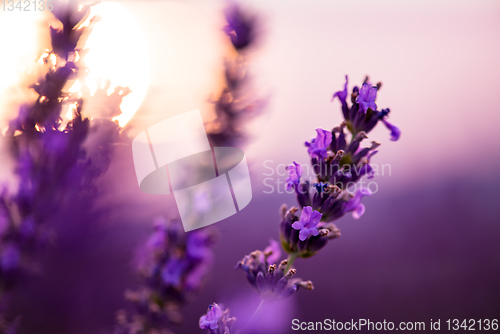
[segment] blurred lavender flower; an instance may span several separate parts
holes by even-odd
[[[215,241],[214,230],[209,228],[198,229],[187,233],[183,231],[182,225],[177,220],[167,221],[161,217],[154,220],[154,231],[143,248],[139,250],[136,262],[138,272],[142,278],[143,282],[141,289],[134,292],[128,291],[125,296],[132,303],[133,309],[131,312],[120,311],[118,319],[118,323],[115,333],[134,333],[134,329],[139,327],[146,333],[151,330],[165,330],[171,325],[180,323],[182,317],[179,310],[187,301],[190,294],[200,288],[205,277],[212,265],[213,257],[211,248]]]
[[[286,190],[290,190],[291,188],[296,187],[298,183],[299,185],[300,179],[303,173],[302,166],[296,162],[294,161],[293,163],[286,167],[287,173],[288,171],[288,177],[286,181]]]
[[[224,11],[225,17],[228,24],[223,28],[224,31],[231,39],[232,44],[237,51],[240,52],[254,43],[255,37],[255,31],[254,26],[255,18],[251,17],[242,11],[242,9],[236,4],[232,2]]]
[[[314,289],[311,281],[304,281],[299,278],[291,278],[296,274],[296,270],[288,267],[288,260],[281,261],[278,266],[269,260],[278,260],[274,255],[277,253],[276,245],[272,245],[268,248],[264,252],[257,250],[247,255],[237,264],[236,269],[242,269],[246,274],[247,280],[250,284],[260,295],[263,301],[272,301],[287,298],[296,292],[298,287],[302,287],[310,290]]]
[[[208,329],[210,334],[236,334],[232,329],[233,325],[236,320],[236,318],[229,316],[229,309],[222,310],[217,303],[212,303],[209,307],[206,315],[201,316],[199,320],[199,327],[202,329]]]
[[[215,114],[216,118],[212,121],[206,124],[206,129],[211,146],[241,146],[246,142],[247,136],[245,132],[244,125],[251,119],[260,114],[267,104],[267,99],[258,98],[251,85],[251,81],[248,75],[248,65],[243,51],[254,45],[256,40],[254,30],[255,18],[249,16],[235,3],[233,3],[226,8],[225,13],[227,24],[223,29],[230,37],[233,47],[238,55],[231,60],[225,60],[225,72],[226,86],[219,97],[213,101],[215,105]]]
[[[89,216],[96,190],[94,182],[109,166],[112,142],[119,140],[119,126],[108,118],[92,122],[83,116],[82,109],[85,99],[77,93],[70,93],[63,89],[82,74],[83,52],[79,47],[83,42],[83,37],[89,28],[80,26],[90,13],[90,6],[86,5],[80,8],[76,1],[58,2],[54,5],[53,15],[58,21],[55,27],[50,25],[51,49],[39,58],[45,74],[29,87],[39,96],[34,103],[21,105],[17,116],[12,119],[5,134],[1,139],[6,143],[16,165],[15,173],[19,181],[16,194],[1,190],[0,197],[0,293],[2,299],[27,273],[40,272],[35,260],[41,247],[54,240],[55,230],[67,225],[68,216],[64,216],[64,209],[76,202],[81,204],[72,214],[79,216]],[[108,125],[103,132],[96,123]],[[71,117],[62,117],[70,110]],[[83,227],[71,226],[75,231]],[[106,135],[95,136],[98,131]]]

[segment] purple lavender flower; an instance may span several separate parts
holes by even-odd
[[[271,238],[269,241],[270,241],[270,245],[264,249],[263,253],[261,255],[260,260],[261,262],[265,262],[267,256],[267,261],[270,263],[276,263],[281,257],[281,249],[279,243],[275,240]]]
[[[116,333],[128,333],[136,325],[133,319],[141,319],[140,327],[157,330],[164,329],[171,323],[177,323],[181,321],[182,317],[178,311],[172,313],[172,309],[177,310],[187,302],[187,296],[200,289],[204,279],[209,271],[213,261],[212,247],[214,243],[215,236],[212,228],[204,228],[185,233],[179,221],[174,220],[168,221],[162,218],[157,218],[154,222],[154,231],[138,254],[137,260],[138,272],[142,277],[143,281],[142,287],[138,291],[128,292],[126,296],[133,306],[133,310],[128,313],[123,311],[118,322],[119,326]]]
[[[304,241],[309,235],[316,236],[319,234],[317,227],[316,227],[320,221],[322,214],[317,211],[313,211],[312,207],[308,206],[303,208],[301,215],[300,220],[292,224],[292,227],[297,230],[300,230],[299,237],[300,241]]]
[[[313,186],[319,194],[320,193],[328,190],[329,186],[329,184],[328,183],[318,182],[316,183],[314,183]]]
[[[343,209],[344,213],[351,212],[352,212],[352,214],[353,218],[358,219],[363,215],[365,211],[365,207],[361,202],[362,198],[365,196],[371,196],[372,192],[367,188],[361,187],[362,188],[358,189],[356,193],[352,199],[345,203]]]
[[[377,110],[377,106],[375,102],[378,90],[380,90],[381,82],[374,86],[369,83],[368,76],[365,80],[361,88],[354,87],[352,91],[351,98],[352,106],[350,107],[346,103],[348,79],[346,75],[346,82],[343,91],[335,93],[332,100],[338,97],[341,102],[342,113],[346,122],[347,129],[349,129],[353,136],[355,136],[360,132],[364,132],[367,134],[376,126],[379,121],[383,121],[389,112],[389,109]],[[399,129],[393,129],[394,126],[385,124],[391,131],[391,140],[397,140],[400,134]],[[342,149],[344,148],[338,147],[336,149]]]
[[[316,158],[320,159],[323,158],[323,159],[327,157],[327,149],[332,141],[332,133],[326,130],[319,128],[316,130],[317,134],[316,138],[312,139],[311,142],[306,142],[304,146],[308,147],[308,152],[311,158]]]
[[[233,3],[228,6],[225,10],[225,15],[227,24],[223,29],[231,39],[233,47],[237,53],[236,57],[225,61],[225,76],[227,87],[225,87],[219,97],[213,100],[215,107],[215,119],[205,125],[208,136],[211,146],[235,146],[242,145],[247,141],[247,136],[244,125],[251,119],[260,114],[267,104],[267,99],[259,98],[253,91],[250,78],[247,74],[247,60],[244,51],[255,43],[255,37],[254,30],[255,18],[248,16],[238,5]]]
[[[253,43],[254,39],[254,19],[246,15],[237,4],[234,3],[227,7],[224,11],[225,16],[228,24],[223,28],[224,32],[230,37],[233,45],[236,50],[240,51],[246,48]]]
[[[366,113],[369,109],[375,110],[377,109],[377,105],[375,103],[376,98],[377,94],[377,90],[378,90],[376,86],[372,86],[367,82],[368,83],[363,83],[362,87],[359,91],[359,95],[357,97],[357,102],[360,106],[362,111]]]
[[[294,214],[299,210],[294,207],[287,209],[286,205],[283,205],[280,210],[281,221],[280,224],[280,235],[282,245],[285,251],[291,255],[293,261],[296,257],[307,258],[313,256],[326,245],[328,241],[340,237],[340,230],[332,223],[319,223],[315,226],[318,230],[318,235],[309,235],[303,240],[300,239],[300,231],[292,227],[295,223],[299,222],[299,218]]]
[[[313,285],[311,281],[304,281],[298,278],[292,278],[296,273],[295,268],[289,268],[289,264],[288,260],[284,260],[278,265],[269,262],[269,254],[264,253],[260,250],[256,250],[243,258],[237,265],[236,269],[241,268],[246,274],[247,280],[250,284],[260,295],[263,301],[270,301],[284,299],[289,297],[296,292],[299,287],[305,288],[309,290],[313,290]],[[261,260],[264,254],[264,261]]]
[[[288,177],[286,181],[286,190],[289,190],[295,187],[299,184],[301,176],[302,176],[303,172],[302,166],[296,162],[294,160],[293,163],[286,167],[286,169],[288,173]]]
[[[208,329],[210,334],[229,334],[233,333],[232,328],[236,318],[229,316],[229,309],[222,310],[222,309],[216,302],[208,306],[207,314],[200,317],[199,322],[199,327],[202,329]]]
[[[161,275],[164,284],[168,286],[178,287],[181,283],[182,276],[189,264],[185,259],[173,258],[168,260],[168,261],[164,266]]]
[[[213,304],[209,306],[207,313],[207,314],[202,316],[199,321],[199,325],[201,329],[209,329],[212,331],[218,328],[218,321],[220,317],[221,319],[222,313],[222,312],[220,308],[217,303],[213,303]]]

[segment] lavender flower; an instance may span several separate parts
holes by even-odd
[[[300,220],[292,224],[292,228],[300,231],[299,236],[299,240],[303,241],[310,235],[315,236],[320,235],[316,226],[317,226],[321,218],[322,214],[317,211],[313,211],[311,207],[308,206],[303,208],[301,215]]]
[[[316,223],[317,217],[313,223],[317,225],[313,226],[317,230],[317,234],[308,233],[304,238],[299,235],[301,231],[295,228],[303,225],[303,223],[299,223],[299,218],[294,214],[299,210],[294,207],[288,209],[284,204],[280,210],[281,221],[280,224],[280,229],[281,243],[285,251],[291,255],[288,261],[293,262],[298,257],[307,258],[314,255],[326,245],[328,241],[340,237],[340,230],[332,223],[324,223],[320,222]]]
[[[115,333],[133,333],[132,328],[139,325],[148,330],[156,330],[165,329],[172,324],[180,323],[182,317],[178,310],[187,302],[187,297],[191,292],[199,290],[204,279],[211,267],[213,255],[211,249],[215,240],[213,229],[208,228],[200,229],[186,233],[182,230],[182,225],[177,220],[167,221],[160,217],[154,220],[154,231],[147,241],[145,245],[138,253],[137,260],[137,269],[143,280],[143,284],[140,290],[126,293],[127,298],[133,306],[133,312],[127,313],[122,310]]]
[[[219,319],[222,315],[222,312],[219,306],[215,303],[214,302],[211,306],[210,304],[206,315],[204,315],[200,318],[199,323],[201,329],[210,329],[210,331],[214,331],[218,328],[218,324],[217,323]]]
[[[318,128],[316,130],[317,134],[316,138],[312,139],[311,142],[306,142],[304,146],[308,147],[308,152],[311,158],[316,158],[321,159],[327,157],[327,149],[332,141],[332,133],[326,130]]]
[[[352,212],[352,216],[356,219],[358,219],[363,215],[365,211],[365,207],[361,202],[362,198],[365,196],[370,196],[373,194],[372,193],[369,189],[365,188],[360,188],[356,193],[353,198],[349,200],[350,201],[344,203],[344,207],[343,209],[344,213],[351,212]]]
[[[35,270],[43,267],[36,264],[38,255],[43,247],[54,242],[53,235],[63,234],[62,227],[67,225],[68,218],[63,211],[71,204],[78,203],[79,208],[71,213],[77,216],[88,215],[94,201],[96,189],[93,182],[109,167],[111,147],[119,139],[119,126],[111,121],[101,120],[99,124],[107,123],[106,131],[101,131],[95,126],[97,122],[85,118],[81,112],[86,99],[64,90],[75,79],[84,74],[81,68],[84,56],[78,47],[89,28],[79,26],[90,13],[90,6],[79,7],[78,2],[72,1],[65,4],[61,1],[54,5],[53,15],[61,22],[61,28],[50,27],[50,50],[41,58],[43,75],[29,87],[38,95],[36,102],[23,104],[20,108],[18,115],[9,121],[9,127],[2,139],[8,144],[9,151],[15,163],[15,173],[19,181],[17,193],[9,193],[3,190],[0,196],[0,294],[2,298],[17,284]],[[74,110],[70,120],[62,118],[68,106]],[[72,224],[72,231],[83,228]],[[96,132],[104,132],[105,136],[95,136]],[[7,332],[14,333],[13,324]],[[5,331],[2,323],[0,331]]]
[[[206,315],[201,316],[199,322],[199,327],[202,329],[208,329],[210,334],[229,334],[234,333],[232,329],[233,325],[237,318],[229,316],[229,309],[222,310],[217,303],[212,303],[209,307]]]
[[[377,93],[381,86],[379,82],[376,86],[372,86],[369,82],[367,77],[360,90],[356,85],[352,91],[351,97],[352,107],[348,106],[346,101],[347,95],[347,90],[348,78],[346,75],[346,82],[343,91],[336,92],[333,96],[333,99],[337,98],[341,101],[343,114],[347,127],[355,137],[361,130],[367,134],[377,125],[378,121],[383,121],[391,110],[385,109],[378,111],[375,102],[377,95]],[[392,133],[400,133],[399,129],[392,125],[387,127],[391,130],[391,139],[395,140],[399,139],[399,135],[392,135]]]
[[[249,46],[253,44],[255,38],[254,23],[255,19],[245,14],[237,4],[233,3],[224,10],[225,17],[228,24],[223,28],[224,32],[229,36],[234,47],[237,51],[241,51]]]
[[[288,267],[288,260],[282,260],[278,266],[270,261],[272,252],[264,252],[256,250],[243,258],[237,265],[235,269],[242,269],[246,274],[247,280],[252,287],[258,292],[264,301],[268,301],[284,299],[289,297],[296,292],[300,286],[309,290],[313,289],[312,281],[304,281],[298,278],[291,278],[296,274],[296,270]]]
[[[378,88],[375,86],[371,86],[368,82],[364,82],[360,91],[356,101],[360,106],[362,111],[366,113],[369,109],[375,110],[377,109],[377,105],[375,103]]]
[[[265,262],[267,257],[267,259],[268,263],[276,263],[281,257],[281,249],[279,243],[275,240],[271,238],[269,241],[270,245],[264,249],[263,253],[261,255],[260,260],[261,262]]]
[[[225,60],[225,73],[226,85],[221,94],[214,102],[215,106],[215,119],[205,125],[209,140],[212,146],[241,146],[246,142],[247,136],[244,130],[244,124],[259,114],[265,107],[267,100],[258,97],[253,91],[247,70],[246,57],[243,52],[256,42],[254,30],[255,18],[248,16],[237,4],[233,3],[225,10],[225,15],[227,24],[223,29],[230,38],[233,46],[238,55],[232,59]]]
[[[294,160],[293,163],[286,167],[287,173],[288,171],[288,177],[286,181],[286,190],[289,190],[296,186],[300,181],[300,179],[303,173],[302,166],[296,162]]]
[[[280,234],[282,246],[289,255],[290,264],[298,257],[306,258],[312,256],[325,246],[329,240],[334,239],[340,236],[340,230],[332,223],[350,212],[355,219],[359,219],[365,213],[365,207],[361,202],[363,197],[371,195],[370,189],[356,186],[357,182],[364,176],[370,178],[374,176],[373,169],[370,165],[370,160],[377,152],[376,150],[380,144],[374,141],[367,147],[361,147],[362,141],[369,137],[367,133],[375,127],[380,119],[391,131],[391,140],[396,141],[400,136],[400,130],[386,120],[389,109],[378,111],[375,102],[380,85],[372,86],[366,77],[361,89],[354,87],[351,96],[352,107],[347,106],[347,96],[348,76],[343,90],[335,93],[333,99],[337,98],[341,101],[342,109],[345,120],[338,127],[334,127],[331,132],[321,129],[317,129],[317,137],[310,142],[306,142],[313,169],[318,179],[311,189],[308,182],[300,183],[300,179],[291,174],[286,181],[293,184],[296,190],[297,201],[302,209],[300,220],[295,214],[299,209],[292,207],[289,211],[285,205],[281,210]],[[353,195],[349,190],[351,186],[355,186],[359,189]]]

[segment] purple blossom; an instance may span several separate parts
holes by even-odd
[[[222,311],[221,309],[217,303],[213,303],[211,306],[210,304],[206,314],[199,318],[199,325],[201,329],[205,329],[216,330],[218,327],[218,323],[219,317],[220,319],[222,315]]]
[[[270,240],[269,239],[270,245],[264,249],[263,253],[262,253],[260,258],[261,262],[263,262],[267,261],[268,264],[273,264],[277,262],[281,257],[281,248],[278,242],[272,238]]]
[[[357,102],[365,113],[370,109],[374,110],[374,112],[377,108],[377,104],[376,106],[375,102],[377,94],[377,90],[378,90],[376,86],[371,86],[367,81],[365,84],[364,82],[359,92],[359,94],[357,98]]]
[[[288,177],[286,181],[286,190],[290,190],[300,182],[300,179],[303,173],[303,170],[301,165],[294,161],[292,161],[294,162],[285,168],[288,172]]]
[[[224,12],[228,24],[223,28],[224,32],[230,37],[233,45],[236,50],[241,50],[251,45],[254,40],[254,22],[253,18],[246,16],[238,5],[233,4],[226,8]]]
[[[311,158],[327,158],[327,149],[332,141],[332,132],[318,128],[316,130],[317,134],[316,138],[312,139],[311,142],[306,142],[304,146],[308,147],[308,152]]]
[[[317,228],[319,232],[317,236],[310,236],[304,240],[300,240],[300,231],[293,228],[293,224],[297,223],[300,219],[294,214],[299,210],[294,207],[287,209],[286,205],[283,205],[280,210],[281,221],[280,224],[280,233],[282,245],[285,251],[291,254],[295,254],[299,257],[308,258],[314,255],[326,245],[328,241],[340,237],[340,230],[332,223],[319,223],[316,228]],[[332,197],[328,194],[325,204],[326,215],[330,214],[328,210],[332,203],[329,199],[332,198],[335,202],[335,193]],[[342,212],[338,217],[340,217],[344,214]],[[324,213],[322,217],[326,217]],[[322,195],[326,195],[324,192]],[[337,209],[332,210],[337,211]]]
[[[228,334],[235,333],[232,331],[232,327],[237,318],[229,316],[229,309],[225,309],[221,306],[216,303],[212,303],[214,304],[208,306],[207,314],[202,316],[199,321],[199,325],[201,329],[208,329],[210,334]]]
[[[387,128],[391,131],[391,141],[396,141],[400,139],[401,133],[400,129],[396,126],[388,122],[385,118],[382,118],[382,121]]]
[[[236,269],[241,268],[246,274],[247,281],[260,295],[263,300],[274,301],[287,298],[296,292],[299,287],[305,288],[309,290],[313,290],[313,285],[311,281],[304,281],[299,278],[292,278],[296,273],[296,269],[289,267],[287,258],[278,264],[269,264],[266,259],[266,254],[259,250],[257,250],[245,256],[237,265]],[[264,261],[261,260],[264,254]]]
[[[334,95],[333,94],[332,101],[336,98],[335,97],[339,98],[339,99],[343,105],[346,104],[346,100],[348,93],[347,86],[348,88],[348,76],[346,75],[345,77],[346,81],[344,87],[345,88],[341,91],[337,91]]]
[[[185,259],[173,258],[168,261],[164,267],[162,271],[161,276],[163,280],[166,285],[171,285],[176,287],[180,285],[182,277],[187,268],[189,264]]]
[[[310,235],[314,236],[318,236],[319,232],[317,226],[321,219],[322,214],[319,212],[314,210],[309,206],[303,208],[301,215],[300,220],[292,224],[292,227],[297,230],[300,230],[299,239],[303,241]]]
[[[367,188],[361,187],[356,193],[352,199],[344,204],[344,208],[343,209],[344,213],[351,212],[352,212],[352,214],[353,218],[358,219],[363,215],[365,211],[365,207],[361,202],[361,201],[364,196],[371,196],[372,192]]]

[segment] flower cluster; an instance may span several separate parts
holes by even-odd
[[[181,224],[177,220],[167,221],[162,218],[157,218],[154,223],[154,231],[147,241],[143,248],[139,250],[136,262],[138,272],[144,281],[140,290],[126,292],[126,298],[132,303],[133,311],[128,314],[124,311],[119,312],[118,325],[115,333],[132,333],[139,328],[138,333],[147,333],[151,330],[167,329],[171,324],[177,324],[183,319],[178,309],[186,303],[191,293],[197,291],[201,286],[204,278],[211,267],[213,255],[211,250],[216,238],[213,229],[205,228],[185,233]]]
[[[293,207],[288,211],[285,206],[282,210],[280,227],[282,245],[286,251],[294,257],[309,257],[317,253],[330,240],[340,236],[339,229],[332,223],[351,211],[354,218],[359,218],[364,214],[365,208],[361,202],[363,197],[373,195],[369,189],[357,184],[363,176],[373,177],[373,170],[370,164],[371,157],[377,153],[376,149],[380,144],[374,141],[367,147],[360,147],[362,142],[379,121],[383,122],[391,132],[391,140],[398,140],[401,133],[399,129],[387,121],[389,109],[377,110],[376,97],[381,84],[371,85],[367,77],[361,88],[354,87],[351,96],[351,107],[347,103],[347,76],[344,90],[335,93],[333,97],[341,101],[343,115],[345,119],[340,126],[334,128],[330,131],[318,128],[316,137],[305,143],[311,160],[312,168],[318,180],[312,186],[307,182],[300,182],[303,171],[302,165],[295,162],[287,167],[288,177],[286,181],[288,189],[295,189],[297,200],[302,210],[300,219],[294,214],[299,210]],[[350,186],[355,186],[356,190],[354,194],[349,191]]]

